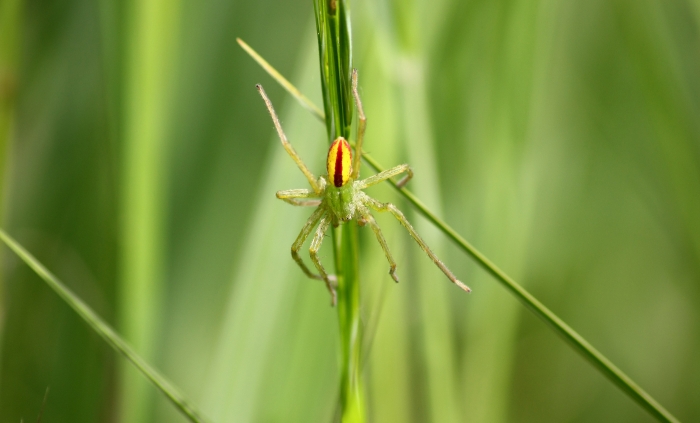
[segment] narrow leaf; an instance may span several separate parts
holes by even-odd
[[[362,335],[363,329],[361,321],[358,237],[357,225],[353,222],[349,222],[333,231],[337,283],[337,307],[340,338],[340,392],[341,422],[346,423],[361,423],[365,421],[362,374]],[[350,139],[351,125],[354,106],[351,93],[351,76],[352,58],[350,22],[346,0],[314,0],[314,7],[318,40],[322,95],[326,112],[325,120],[329,143],[338,137]]]
[[[201,415],[167,379],[162,376],[135,352],[128,343],[123,340],[113,329],[86,304],[70,290],[55,276],[49,271],[33,256],[4,231],[0,229],[0,239],[14,252],[37,274],[99,335],[116,351],[123,355],[130,362],[158,389],[164,394],[178,410],[192,422],[198,423],[207,421]]]
[[[324,113],[310,100],[305,96],[292,84],[263,58],[253,49],[249,45],[239,38],[237,38],[237,43],[271,76],[301,103],[301,105],[311,112],[323,122],[325,119]]]

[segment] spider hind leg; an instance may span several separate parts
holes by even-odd
[[[321,220],[316,233],[310,247],[309,251],[311,259],[319,272],[323,281],[324,281],[331,296],[331,306],[335,306],[337,298],[335,290],[331,283],[331,279],[336,279],[333,277],[328,275],[319,259],[318,252],[324,237],[331,223],[331,218],[326,214]]]
[[[291,254],[296,263],[297,263],[303,272],[311,279],[323,280],[323,276],[312,273],[300,257],[299,251],[313,229],[318,223],[326,212],[323,208],[319,207],[314,212],[309,218],[303,227],[300,233],[291,248]]]
[[[450,281],[466,292],[471,292],[471,289],[466,285],[457,279],[454,275],[436,255],[432,251],[417,233],[399,209],[391,203],[382,203],[364,194],[362,198],[363,203],[367,206],[376,211],[382,212],[389,211],[401,224],[409,233],[413,239],[417,242],[420,247],[431,259],[440,270],[447,276]]]
[[[361,220],[365,224],[369,225],[375,234],[378,242],[384,252],[390,267],[389,273],[393,280],[397,283],[400,281],[396,273],[396,264],[389,249],[386,241],[379,226],[374,218],[369,211],[369,210],[363,207],[360,212],[361,216],[358,220],[358,225]]]

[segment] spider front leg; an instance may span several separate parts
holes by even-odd
[[[295,162],[299,168],[306,177],[315,193],[321,193],[321,188],[312,172],[308,168],[289,142],[282,128],[278,117],[271,102],[260,84],[256,84],[256,88],[263,99],[270,114],[281,142],[287,152]]]
[[[321,204],[321,200],[317,198],[319,196],[312,191],[307,189],[292,189],[290,190],[284,190],[276,192],[276,197],[290,204],[297,206],[318,206]]]
[[[357,182],[357,188],[362,190],[405,172],[408,174],[395,184],[400,188],[404,186],[413,176],[413,172],[409,165],[405,164],[402,164],[365,179]]]
[[[318,254],[321,244],[331,222],[331,218],[326,214],[321,220],[314,238],[311,243],[310,249],[309,250],[311,259],[315,265],[325,283],[331,295],[331,305],[336,306],[336,293],[331,284],[330,278],[320,261]]]
[[[382,203],[370,197],[363,193],[361,199],[364,204],[377,211],[381,212],[388,211],[404,226],[411,236],[418,244],[421,248],[450,280],[452,282],[462,289],[467,292],[471,292],[470,288],[457,279],[454,275],[432,251],[417,233],[399,209],[391,203]]]
[[[318,223],[327,211],[322,207],[318,207],[306,222],[297,238],[291,248],[291,254],[294,260],[308,277],[313,279],[324,280],[323,276],[312,273],[304,263],[299,254],[299,251],[313,229]]]
[[[393,258],[391,254],[385,239],[382,233],[380,228],[376,222],[374,218],[366,207],[363,207],[360,209],[361,219],[364,223],[369,225],[374,232],[379,243],[390,265],[390,269],[389,273],[396,283],[398,283],[399,279],[395,272],[396,268],[396,263]]]

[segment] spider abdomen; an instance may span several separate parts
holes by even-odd
[[[337,189],[343,186],[350,180],[352,168],[352,153],[349,144],[343,137],[339,137],[330,146],[327,159],[327,168],[329,180]]]

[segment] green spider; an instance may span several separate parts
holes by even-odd
[[[276,193],[277,198],[296,206],[313,206],[317,207],[305,224],[291,248],[292,257],[309,278],[323,280],[331,295],[331,306],[336,305],[336,293],[332,283],[336,277],[327,273],[319,259],[318,252],[324,237],[330,225],[336,227],[341,223],[356,219],[359,226],[370,225],[390,265],[389,273],[396,283],[400,281],[396,273],[396,264],[389,250],[385,239],[370,210],[381,212],[389,211],[405,228],[422,249],[453,283],[468,293],[471,289],[458,280],[419,236],[400,210],[391,203],[382,203],[365,194],[362,190],[403,173],[407,173],[396,185],[401,188],[412,178],[413,172],[407,164],[402,164],[360,181],[360,161],[366,120],[357,87],[357,69],[352,70],[352,91],[358,114],[358,130],[354,157],[348,143],[343,137],[339,137],[331,144],[327,158],[327,175],[321,176],[317,179],[304,163],[287,139],[272,104],[261,85],[255,85],[267,107],[283,146],[310,183],[312,189],[299,189],[283,190]],[[309,250],[311,259],[320,274],[312,273],[298,254],[303,244],[317,225],[317,229]]]

